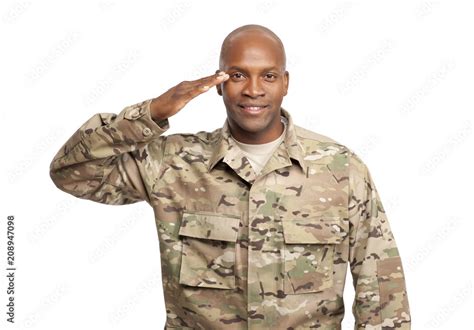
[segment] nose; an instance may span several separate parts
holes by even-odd
[[[258,77],[254,78],[247,79],[247,82],[243,90],[242,89],[242,94],[251,98],[255,98],[266,95],[265,94],[265,92]]]

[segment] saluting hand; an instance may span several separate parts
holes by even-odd
[[[158,97],[153,99],[150,106],[151,115],[154,120],[162,120],[170,117],[180,111],[191,100],[197,96],[207,91],[212,87],[225,81],[230,77],[223,71],[218,71],[216,74],[193,81],[184,81],[173,87]]]

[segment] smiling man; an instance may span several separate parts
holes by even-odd
[[[193,81],[184,81],[159,96],[124,108],[119,114],[98,113],[84,123],[56,154],[50,166],[50,176],[58,188],[77,197],[112,205],[129,204],[145,200],[153,209],[160,243],[162,275],[167,317],[164,329],[340,329],[344,313],[343,292],[348,265],[352,275],[356,296],[352,306],[357,329],[409,329],[411,323],[403,269],[397,247],[378,193],[366,165],[352,150],[330,138],[295,125],[288,111],[280,107],[290,82],[283,42],[270,30],[260,25],[245,25],[231,32],[222,43],[219,67],[216,74]],[[223,127],[210,132],[163,135],[169,128],[169,118],[184,108],[189,101],[213,87],[223,99],[228,115]]]
[[[230,80],[225,86],[224,91],[221,85],[217,85],[217,91],[223,98],[227,111],[228,124],[233,137],[240,141],[250,144],[261,144],[273,141],[282,134],[283,126],[280,117],[280,110],[283,97],[287,94],[289,79],[289,75],[286,69],[286,57],[283,45],[279,38],[269,30],[262,27],[244,26],[232,32],[223,42],[220,58],[220,70],[224,71],[230,76]]]

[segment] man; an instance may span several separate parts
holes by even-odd
[[[273,32],[259,25],[245,25],[231,32],[222,43],[219,68],[216,74],[194,81],[182,82],[158,97],[124,108],[119,114],[99,113],[90,118],[62,147],[51,163],[51,177],[58,188],[75,196],[107,204],[128,204],[145,200],[153,207],[160,243],[162,274],[167,316],[165,329],[339,329],[344,313],[343,292],[348,262],[356,292],[353,308],[357,328],[374,329],[410,329],[410,317],[403,270],[396,244],[375,186],[367,167],[357,155],[345,146],[329,138],[294,125],[290,113],[280,106],[287,92],[289,81],[283,44]],[[227,109],[227,119],[221,128],[208,133],[162,135],[169,127],[169,118],[185,107],[189,101],[215,86]]]

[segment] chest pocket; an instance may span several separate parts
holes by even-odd
[[[333,271],[335,247],[340,244],[347,234],[342,225],[342,218],[338,216],[331,216],[329,217],[310,217],[302,219],[286,219],[282,221],[284,238],[283,255],[283,261],[284,277],[283,286],[285,294],[296,294],[316,292],[322,291],[333,286]]]
[[[180,226],[179,234],[182,238],[182,245],[181,264],[179,278],[179,283],[191,286],[227,289],[235,288],[235,265],[236,257],[235,253],[240,217],[215,214],[210,214],[192,213],[184,212]]]

